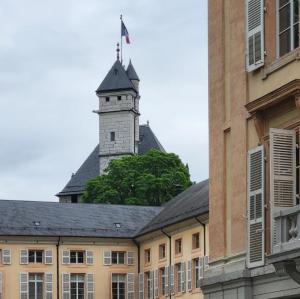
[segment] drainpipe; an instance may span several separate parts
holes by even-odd
[[[202,225],[204,233],[203,232],[204,238],[204,256],[206,256],[206,229],[205,224],[204,224],[196,217],[195,216],[195,220]]]
[[[171,281],[170,279],[171,267],[172,263],[171,256],[172,252],[171,243],[171,236],[168,234],[162,229],[161,230],[161,231],[164,235],[168,237],[169,241],[169,270],[170,268],[168,275],[169,282]],[[172,297],[171,292],[170,283],[168,283],[169,289],[169,298],[171,299]]]
[[[140,273],[140,245],[134,238],[133,240],[134,244],[137,246],[138,250],[138,273]]]
[[[57,283],[56,281],[57,285],[57,299],[61,298],[60,297],[60,293],[59,282],[60,281],[59,276],[59,270],[60,272],[59,267],[59,247],[61,238],[59,235],[58,241],[56,245],[56,255],[57,271]]]

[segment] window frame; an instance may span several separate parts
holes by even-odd
[[[116,283],[117,283],[117,299],[125,299],[126,297],[127,290],[126,281],[126,274],[122,273],[112,273],[111,280],[111,295],[113,299],[113,284]],[[120,284],[123,283],[124,285],[124,297],[119,297],[123,294],[120,294]],[[114,281],[114,277],[117,277],[117,281]],[[119,278],[122,277],[122,279]]]
[[[200,232],[195,232],[197,233],[193,233],[192,236],[192,248],[193,250],[197,250],[201,248],[200,243]],[[196,245],[196,244],[198,244],[197,248]],[[195,241],[196,236],[197,238]]]
[[[44,262],[45,256],[44,257],[45,253],[44,250],[34,249],[29,249],[28,252],[28,263],[31,264],[42,264]],[[42,253],[41,260],[42,261],[37,261],[37,253]],[[30,259],[32,256],[31,254],[30,256],[30,253],[34,253],[33,254],[33,261],[30,260]]]
[[[115,131],[111,131],[110,134],[110,142],[115,142],[116,140],[116,132]]]
[[[124,251],[111,251],[111,264],[114,265],[125,265],[126,263],[126,252]],[[120,254],[124,254],[123,263],[120,263]],[[115,262],[117,263],[113,262],[113,257],[114,259],[113,255],[116,254],[117,262]]]
[[[70,250],[70,255],[69,253],[70,259],[70,264],[83,265],[85,262],[85,251],[83,250]],[[78,253],[82,253],[82,262],[78,262]],[[72,253],[75,253],[75,260],[77,261],[73,262],[72,261]]]
[[[151,250],[152,249],[148,248],[144,250],[144,260],[145,264],[150,264],[151,262]]]
[[[175,239],[175,247],[174,245],[175,249],[174,247],[175,251],[175,255],[181,255],[183,252],[183,242],[182,238],[179,238]],[[178,245],[179,243],[180,245],[180,246]]]
[[[166,243],[163,243],[159,245],[159,260],[162,260],[166,258]],[[161,255],[161,251],[163,254],[164,255]]]
[[[34,294],[33,294],[35,299],[43,299],[44,293],[44,286],[45,280],[44,282],[44,277],[43,273],[28,273],[28,297],[29,299],[31,289],[30,287],[30,283],[34,283]],[[38,288],[38,284],[41,284],[41,296],[38,296],[37,292]],[[34,279],[32,279],[31,275],[34,275]],[[42,278],[37,278],[37,276],[39,276]]]
[[[78,292],[79,288],[79,283],[82,283],[83,285],[83,295],[82,299],[84,299],[85,297],[86,285],[85,278],[85,274],[81,273],[71,273],[70,276],[70,299],[72,296],[72,290],[74,290],[74,288],[72,288],[72,283],[75,283],[76,286],[75,291],[76,299],[81,299],[79,296]]]

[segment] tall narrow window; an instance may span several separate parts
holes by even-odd
[[[145,252],[145,262],[146,264],[151,262],[151,250],[150,249],[146,249]]]
[[[194,274],[193,276],[195,280],[194,279],[195,283],[195,288],[200,288],[200,278],[201,272],[202,268],[201,270],[200,260],[201,259],[197,258],[193,260],[194,266]]]
[[[182,292],[182,278],[183,272],[182,265],[183,264],[179,263],[175,265],[175,269],[176,285],[176,291],[177,293]]]
[[[182,252],[182,239],[179,239],[175,240],[175,254],[181,254]]]
[[[278,56],[282,56],[287,53],[298,47],[299,47],[299,0],[278,0]]]
[[[161,268],[160,268],[159,272],[160,278],[160,282],[159,286],[160,292],[158,293],[162,296],[166,295],[166,271],[165,267]]]
[[[43,275],[40,273],[30,273],[29,276],[29,299],[43,299]]]
[[[84,299],[84,291],[85,285],[84,287],[85,282],[84,278],[84,274],[71,274],[70,288],[71,294],[71,298],[74,299]]]
[[[166,244],[160,244],[159,247],[159,259],[164,259],[166,256]]]
[[[110,98],[109,97],[105,97],[106,102],[109,102]]]
[[[196,249],[200,248],[200,233],[196,233],[192,235],[192,249]]]
[[[115,141],[115,132],[110,132],[110,141]]]
[[[125,299],[125,288],[126,276],[123,274],[113,274],[112,277],[112,299]]]

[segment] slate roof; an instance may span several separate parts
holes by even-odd
[[[96,91],[96,93],[101,93],[114,91],[123,90],[129,90],[131,89],[136,91],[134,86],[133,84],[128,77],[128,76],[124,68],[119,60],[116,60],[116,61],[102,82]]]
[[[140,80],[132,64],[131,59],[130,61],[126,71],[127,74],[129,79],[132,80],[136,80],[140,81]]]
[[[162,210],[162,207],[129,206],[102,204],[75,204],[67,203],[27,201],[0,200],[0,210],[3,211],[0,216],[0,235],[5,236],[13,235],[24,236],[49,236],[90,237],[125,238],[132,238],[137,232],[143,226]],[[115,223],[120,223],[121,227],[116,229]],[[38,226],[33,223],[39,222]]]
[[[163,210],[157,215],[143,228],[137,234],[137,236],[145,234],[162,228],[209,212],[209,182],[210,181],[206,180],[199,183],[193,185],[175,197],[171,200],[165,205]]]
[[[89,180],[99,175],[100,166],[99,165],[99,156],[98,158],[99,150],[99,145],[97,145],[88,157],[69,181],[62,191],[57,194],[57,196],[65,196],[75,194],[80,194],[84,192],[86,183]],[[156,149],[161,151],[165,151],[151,129],[149,125],[140,125],[139,130],[140,128],[140,142],[138,146],[138,154],[144,154],[151,149]]]

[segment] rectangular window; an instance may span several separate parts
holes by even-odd
[[[31,263],[43,263],[43,251],[41,250],[29,250],[28,253],[28,262]]]
[[[112,274],[112,299],[125,299],[125,286],[126,278],[125,274]]]
[[[159,247],[159,259],[164,259],[166,256],[166,244],[160,244]]]
[[[175,254],[181,254],[182,252],[182,239],[179,239],[175,240]]]
[[[165,267],[161,268],[160,267],[159,272],[160,281],[159,286],[160,292],[159,292],[161,296],[167,295],[166,294],[166,279],[167,279],[166,275],[166,271]]]
[[[125,264],[125,252],[120,252],[114,251],[111,253],[112,263],[113,264]]]
[[[151,250],[150,249],[146,249],[145,252],[145,262],[146,264],[151,262]]]
[[[105,97],[106,102],[109,102],[110,98],[109,97]]]
[[[151,281],[150,272],[145,272],[144,278],[145,280],[145,299],[152,299],[151,296]]]
[[[192,235],[192,247],[193,249],[197,249],[200,248],[200,233],[196,233]]]
[[[197,258],[193,260],[194,267],[193,271],[194,269],[193,273],[194,271],[193,277],[195,278],[194,282],[195,280],[195,288],[200,288],[200,275],[201,271],[200,264],[200,260],[201,259]]]
[[[71,299],[84,299],[85,282],[84,275],[85,274],[71,274],[70,279],[70,285]]]
[[[182,265],[183,264],[179,263],[175,265],[175,270],[176,292],[182,292],[182,280],[183,272]]]
[[[118,101],[121,101],[122,97],[120,96],[117,97]]]
[[[39,273],[29,273],[29,281],[28,279],[29,287],[29,299],[43,299],[43,274]]]
[[[84,262],[84,251],[70,251],[70,263],[73,264],[83,264]]]
[[[278,13],[277,11],[278,26],[277,24],[278,32],[278,53],[279,57],[280,57],[291,51],[299,46],[299,0],[277,0],[277,5]]]
[[[115,132],[110,132],[110,140],[111,142],[115,141]]]

